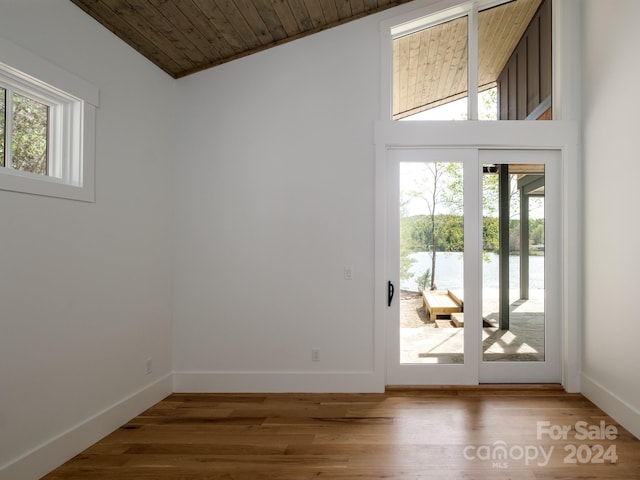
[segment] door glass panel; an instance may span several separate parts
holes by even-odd
[[[552,0],[503,0],[477,13],[477,45],[474,40],[469,48],[469,26],[475,24],[473,13],[438,23],[416,31],[400,32],[393,40],[392,120],[464,120],[468,118],[468,88],[478,89],[478,110],[470,117],[482,120],[548,120],[552,118]],[[477,82],[473,79],[473,85],[469,85],[468,70],[471,58],[474,65],[477,61]],[[438,22],[436,17],[425,18],[425,23]]]
[[[483,274],[482,301],[483,329],[483,361],[545,361],[545,169],[543,164],[484,164],[483,169]]]
[[[463,164],[458,162],[400,162],[400,364],[464,364],[464,327],[463,262],[464,240],[463,207]]]

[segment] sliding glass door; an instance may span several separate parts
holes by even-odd
[[[388,339],[387,384],[476,384],[480,382],[560,382],[559,249],[558,173],[559,153],[555,151],[400,148],[389,150],[388,161],[389,194],[388,209]]]

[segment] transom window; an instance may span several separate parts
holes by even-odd
[[[551,34],[551,0],[525,0],[499,1],[479,0],[396,26],[391,29],[393,56],[392,69],[392,119],[397,120],[483,120],[550,119],[552,73]]]

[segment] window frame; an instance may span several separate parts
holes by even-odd
[[[5,166],[0,168],[0,190],[91,202],[95,202],[95,116],[99,98],[98,89],[74,75],[51,64],[47,61],[5,40],[0,39],[0,87],[6,89],[8,98],[12,91],[49,106],[48,131],[48,162],[46,175],[17,170],[5,161]],[[5,152],[10,150],[10,125],[5,125]]]
[[[7,173],[30,176],[36,175],[37,177],[46,176],[62,179],[61,171],[57,167],[58,160],[55,155],[57,145],[60,141],[61,128],[59,128],[60,112],[64,107],[59,100],[52,99],[48,92],[40,92],[27,83],[18,81],[6,73],[6,66],[0,64],[0,88],[5,91],[5,120],[4,131],[5,143],[3,168],[8,169]],[[13,126],[12,115],[14,104],[13,94],[19,95],[30,100],[37,102],[48,107],[47,124],[47,174],[38,174],[16,169],[13,162]]]
[[[393,41],[397,38],[465,16],[467,17],[468,53],[468,66],[467,90],[468,94],[467,115],[467,121],[478,120],[478,89],[479,85],[478,70],[479,61],[478,42],[478,14],[482,11],[508,3],[513,0],[445,0],[435,4],[413,10],[380,23],[381,39],[381,82],[382,92],[388,92],[388,95],[383,94],[380,113],[380,119],[384,121],[393,118]],[[554,119],[560,119],[556,112],[561,110],[554,105],[553,111]],[[556,61],[553,61],[553,72],[557,68]],[[557,0],[552,0],[554,7]],[[554,88],[553,99],[556,93]]]

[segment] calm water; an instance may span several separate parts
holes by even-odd
[[[436,285],[439,290],[452,289],[462,289],[463,268],[462,253],[438,252],[436,258]],[[428,252],[418,252],[410,256],[417,260],[410,270],[414,276],[409,280],[401,280],[401,288],[407,290],[418,291],[416,278],[422,274],[431,267],[431,258]],[[482,262],[484,288],[498,288],[498,255],[491,252],[488,256],[489,261]],[[529,281],[531,289],[544,289],[544,256],[529,256],[530,268],[530,276]],[[519,256],[509,256],[510,272],[510,289],[519,288]]]

